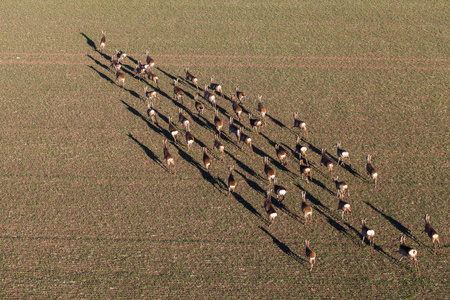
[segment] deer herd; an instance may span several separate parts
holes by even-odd
[[[159,100],[159,77],[153,72],[156,62],[149,56],[149,50],[145,50],[145,64],[139,60],[135,67],[135,76],[140,80],[146,75],[149,81],[156,85],[156,89],[150,91],[147,84],[144,91],[147,102],[147,115],[152,123],[157,124],[157,114],[153,107],[155,100]],[[295,152],[298,156],[300,175],[308,184],[312,179],[312,166],[307,154],[309,148],[301,143],[303,139],[310,144],[306,121],[300,119],[296,111],[293,115],[293,124],[291,130],[298,129],[296,136]],[[213,121],[216,132],[214,136],[214,148],[218,150],[223,162],[225,155],[224,151],[225,147],[219,138],[223,132],[224,122],[220,117],[216,96],[220,96],[221,100],[225,98],[222,85],[214,82],[214,77],[210,77],[209,85],[204,85],[203,99],[210,103],[214,112]],[[242,120],[243,104],[248,97],[236,85],[235,94],[230,97],[232,110],[239,122],[238,126],[233,117],[229,116],[229,126],[228,134],[236,136],[236,144],[242,148],[246,144],[249,148],[249,152],[253,154],[252,138],[243,132]],[[266,155],[263,159],[264,170],[269,186],[266,191],[264,205],[269,227],[278,215],[276,207],[272,204],[272,193],[275,193],[279,204],[283,201],[287,192],[286,188],[279,184],[276,175],[276,170],[270,166],[269,159]],[[341,211],[341,218],[353,219],[350,203],[345,201],[345,197],[350,195],[348,182],[340,181],[338,176],[333,176],[334,160],[328,157],[326,149],[322,148],[320,164],[326,169],[335,185],[338,202],[337,209]],[[260,113],[261,119],[248,112],[249,124],[255,134],[259,134],[262,128],[267,125],[266,120],[267,109],[262,100],[262,95],[257,95],[257,109]],[[125,75],[121,69],[127,54],[117,49],[111,57],[110,67],[115,71],[116,84],[123,88],[125,84]],[[206,110],[205,105],[199,99],[199,79],[190,72],[188,68],[184,68],[185,80],[196,88],[196,94],[194,95],[195,107],[199,116],[203,116]],[[401,236],[399,240],[400,244],[398,252],[401,256],[400,260],[406,257],[414,263],[414,268],[419,271],[417,255],[418,250],[406,245],[405,237]],[[190,130],[190,122],[183,112],[182,108],[179,108],[179,123],[185,127],[185,136],[187,149],[189,152],[196,141]],[[425,217],[425,232],[431,240],[435,255],[440,249],[439,235],[431,225],[428,213]],[[361,218],[361,230],[362,244],[367,239],[371,248],[375,249],[375,231],[367,226],[366,218]],[[336,146],[337,165],[351,168],[350,153],[342,148],[342,143],[337,141]],[[313,222],[313,209],[307,202],[306,191],[301,191],[301,208],[305,224]],[[170,153],[167,139],[163,139],[163,154],[169,172],[176,175],[175,159]],[[366,158],[366,172],[377,188],[378,173],[372,163],[372,155],[368,154]],[[234,176],[234,164],[228,167],[229,174],[227,182],[228,194],[232,195],[235,191],[238,183]],[[182,104],[185,93],[179,85],[179,77],[173,81],[173,100]],[[275,143],[275,155],[284,167],[288,162],[288,154],[279,143]],[[305,254],[310,266],[311,272],[317,255],[310,247],[309,240],[305,240]],[[178,141],[179,130],[172,122],[172,117],[168,117],[168,130],[175,145]],[[201,147],[203,155],[203,164],[206,171],[210,172],[213,159],[208,153],[207,148]],[[106,32],[102,31],[102,36],[96,51],[101,52],[106,48]]]

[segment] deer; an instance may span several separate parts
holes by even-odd
[[[146,59],[146,63],[148,67],[152,70],[155,65],[155,61],[151,58],[149,54],[149,50],[147,50],[145,51]]]
[[[306,203],[306,192],[304,191],[303,190],[301,194],[302,200],[302,204],[301,208],[305,219],[305,224],[306,224],[308,220],[308,216],[311,221],[312,221],[312,207]]]
[[[440,251],[440,245],[439,236],[437,232],[431,225],[430,221],[430,217],[427,213],[424,218],[425,220],[425,228],[424,232],[428,235],[432,242],[434,247],[434,254],[436,255],[436,249],[438,246]]]
[[[210,102],[213,106],[217,104],[216,103],[215,95],[210,92],[209,91],[207,85],[205,85],[204,90],[204,99]]]
[[[322,157],[321,158],[321,164],[325,166],[328,170],[330,174],[331,177],[332,175],[333,168],[333,164],[331,160],[326,155],[326,149],[322,149],[321,152]]]
[[[156,116],[156,112],[153,108],[153,102],[151,101],[150,100],[147,104],[147,114],[153,124],[158,124]]]
[[[338,197],[339,202],[338,203],[338,210],[340,210],[342,212],[341,217],[343,221],[345,213],[349,214],[350,215],[352,220],[353,220],[351,208],[350,204],[344,201],[343,199],[343,195],[341,193]],[[347,219],[348,221],[348,218]]]
[[[189,124],[189,120],[184,116],[182,108],[179,108],[179,122],[185,126],[186,129]]]
[[[275,146],[276,153],[277,157],[282,165],[286,165],[287,163],[287,152],[277,143]]]
[[[175,99],[179,102],[183,103],[183,98],[184,94],[183,90],[179,87],[178,86],[178,79],[174,80],[174,99]]]
[[[308,271],[312,271],[314,263],[315,263],[316,256],[315,252],[311,250],[309,244],[309,240],[305,240],[305,254],[310,264],[310,270]]]
[[[123,52],[118,49],[116,49],[116,52],[117,60],[119,63],[123,63],[124,60],[127,56],[127,54]]]
[[[348,185],[345,181],[338,181],[338,176],[334,176],[336,177],[333,177],[333,181],[337,190],[337,196],[339,197],[340,195],[344,196],[346,191],[349,196],[350,196],[349,192]]]
[[[372,164],[371,160],[372,156],[369,154],[366,159],[367,160],[366,169],[367,173],[371,178],[374,182],[375,186],[376,189],[378,175],[377,171],[375,169]]]
[[[232,134],[236,134],[235,135],[238,143],[240,140],[240,132],[241,134],[240,128],[235,125],[234,126],[234,121],[233,117],[230,117],[229,120],[229,134],[234,133]]]
[[[294,119],[294,125],[290,128],[292,129],[296,127],[304,131],[306,138],[306,139],[309,143],[309,138],[307,129],[306,124],[306,122],[299,119],[298,118],[298,113],[296,112],[293,113]]]
[[[276,172],[272,167],[271,168],[268,161],[268,157],[266,156],[263,161],[264,163],[264,171],[268,179],[270,185],[275,178]]]
[[[253,153],[252,139],[248,135],[244,133],[242,127],[239,127],[239,141],[242,142],[241,147],[240,146],[241,150],[244,143],[248,145],[250,150],[250,153]]]
[[[111,60],[110,68],[114,69],[115,70],[120,69],[121,67],[121,65],[119,61],[118,63],[117,56],[115,55],[111,55],[111,57],[110,62]]]
[[[172,123],[172,117],[170,117],[168,118],[169,124],[169,131],[172,136],[174,140],[175,145],[177,143],[177,139],[178,133],[179,133],[177,129]]]
[[[268,216],[268,220],[269,226],[272,225],[274,220],[277,215],[277,212],[273,205],[271,201],[271,196],[272,190],[270,187],[267,191],[266,189],[266,199],[264,205],[266,212]]]
[[[305,165],[303,160],[300,160],[299,162],[300,172],[302,179],[305,177],[306,177],[306,181],[308,184],[310,179],[312,182],[312,168],[307,164]]]
[[[144,87],[144,92],[146,97],[149,101],[153,101],[153,99],[158,99],[159,101],[158,93],[156,91],[152,90],[149,91],[147,86]]]
[[[224,146],[222,142],[221,143],[217,134],[215,134],[215,137],[214,146],[221,154],[221,160],[224,161]]]
[[[336,142],[338,143],[334,146],[337,148],[338,164],[339,165],[344,165],[344,160],[347,159],[348,159],[349,165],[351,165],[350,156],[349,157],[349,152],[343,149],[342,150],[341,142]]]
[[[264,124],[266,123],[265,121],[266,109],[262,102],[262,96],[260,95],[258,95],[258,110],[260,113]]]
[[[203,162],[205,167],[208,172],[209,172],[209,169],[211,165],[212,161],[211,157],[207,154],[207,148],[205,147],[202,148],[203,154]]]
[[[186,69],[184,70],[186,75],[185,78],[187,81],[191,81],[196,87],[196,88],[198,92],[198,78],[193,75],[190,73],[188,68],[184,68]]]
[[[210,84],[209,88],[214,91],[218,93],[220,93],[221,98],[223,98],[223,96],[222,85],[220,84],[214,83],[214,76],[210,78]]]
[[[194,96],[195,104],[194,104],[199,116],[202,116],[204,112],[205,109],[204,104],[198,101],[198,94],[195,94]]]
[[[158,89],[159,89],[159,82],[158,84],[159,77],[153,73],[152,72],[150,69],[147,69],[146,72],[148,80],[152,81],[156,84]]]
[[[219,114],[218,109],[214,108],[214,116],[213,121],[218,132],[219,138],[220,136],[221,130],[223,126],[223,121],[219,118]]]
[[[273,179],[274,187],[274,191],[277,196],[277,200],[278,200],[280,204],[284,199],[287,192],[286,188],[280,185],[278,185],[277,180],[276,178]]]
[[[233,165],[228,168],[229,172],[228,183],[228,193],[229,195],[233,193],[237,185],[237,181],[235,179],[233,174],[234,168],[234,166]]]
[[[241,118],[240,116],[242,112],[243,111],[241,106],[240,106],[236,100],[236,99],[233,95],[232,98],[232,108],[234,112],[237,116],[239,121],[241,120]]]
[[[237,98],[239,102],[243,102],[246,98],[245,94],[243,93],[245,92],[239,91],[239,86],[236,86],[235,89]]]
[[[307,152],[308,148],[306,146],[302,146],[300,142],[301,140],[300,136],[297,135],[296,140],[295,152],[298,154],[299,154],[299,159],[305,161],[306,165],[309,165],[309,162],[307,156]]]
[[[414,267],[419,273],[420,274],[417,257],[418,252],[417,250],[406,245],[405,238],[404,236],[401,236],[399,240],[400,242],[400,246],[398,252],[402,255],[399,261],[400,261],[405,257],[409,258],[414,263]]]
[[[190,131],[190,127],[189,122],[186,127],[186,135],[185,133],[186,142],[188,150],[189,151],[191,146],[192,146],[195,140],[195,139],[191,132]]]
[[[102,37],[99,45],[97,51],[102,52],[106,45],[106,31],[102,31]]]
[[[263,124],[262,121],[256,118],[253,118],[252,114],[250,112],[248,115],[250,121],[250,125],[251,125],[254,132],[259,133],[260,129],[261,128]]]
[[[167,169],[170,173],[171,168],[170,167],[172,164],[173,166],[175,165],[173,156],[170,153],[167,147],[167,139],[164,139],[163,142],[163,147],[164,157],[166,161],[167,165]],[[175,173],[176,175],[176,171],[175,169]]]
[[[116,81],[118,86],[122,86],[123,89],[124,87],[125,77],[124,72],[123,74],[120,70],[120,68],[119,66],[116,70]]]
[[[138,77],[140,81],[142,78],[142,77],[146,72],[145,65],[142,64],[141,61],[138,61],[138,63],[135,68],[135,71],[136,73],[134,77]]]
[[[362,218],[364,219],[361,219],[362,231],[362,243],[364,243],[364,240],[367,238],[371,247],[374,248],[374,245],[375,231],[367,227],[366,222],[366,218]]]

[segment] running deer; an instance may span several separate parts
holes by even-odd
[[[138,63],[135,68],[135,73],[136,73],[134,77],[138,77],[140,81],[142,79],[142,75],[143,77],[146,71],[145,67],[146,66],[142,64],[141,61],[138,61]]]
[[[97,50],[101,52],[105,48],[106,44],[106,31],[102,31],[102,36],[99,46]]]
[[[305,240],[305,254],[310,264],[310,271],[312,271],[314,263],[315,263],[316,256],[315,252],[311,250],[309,244],[309,240]]]
[[[333,177],[333,181],[337,190],[337,196],[339,197],[340,195],[344,196],[346,191],[349,196],[350,196],[349,192],[348,185],[345,181],[338,181],[338,176],[334,176],[336,177]]]
[[[273,180],[274,186],[274,191],[277,196],[277,200],[278,200],[280,204],[284,199],[287,192],[286,188],[280,185],[279,186],[276,178]]]
[[[145,51],[146,59],[146,63],[151,70],[152,70],[155,65],[155,60],[151,58],[149,54],[149,50],[147,50]]]
[[[174,159],[172,155],[170,153],[167,147],[167,139],[165,139],[163,140],[163,144],[164,150],[163,148],[164,155],[165,161],[166,159],[167,167],[168,171],[171,172],[171,167],[169,166],[173,165],[174,167]],[[174,170],[175,172],[176,175],[176,170]]]
[[[217,134],[215,134],[215,137],[214,146],[221,154],[221,159],[223,162],[224,158],[224,146],[222,142],[221,143]]]
[[[260,112],[264,125],[265,123],[265,121],[266,109],[262,102],[262,96],[260,95],[258,95],[258,111]]]
[[[240,116],[242,112],[243,111],[241,106],[240,106],[236,100],[237,99],[233,96],[231,97],[232,103],[232,108],[236,115],[237,115],[239,122],[241,119],[241,117]]]
[[[369,175],[374,182],[376,189],[378,175],[377,171],[375,169],[372,164],[371,160],[372,156],[370,155],[368,155],[367,158],[366,170],[368,175]]]
[[[178,133],[179,133],[177,129],[172,123],[172,117],[170,117],[168,118],[169,124],[169,131],[172,136],[174,140],[175,145],[177,142]]]
[[[198,94],[195,94],[194,97],[195,103],[195,107],[199,115],[202,116],[204,112],[205,106],[204,108],[204,104],[198,101]]]
[[[280,161],[282,165],[286,165],[287,163],[287,152],[277,143],[275,146],[276,153],[277,157]]]
[[[430,221],[430,217],[427,213],[425,216],[425,228],[424,232],[428,235],[432,242],[434,247],[434,253],[435,255],[438,246],[440,251],[440,245],[439,236],[437,232],[431,225]]]
[[[268,218],[269,226],[272,225],[272,224],[274,220],[277,215],[277,212],[273,205],[271,201],[271,196],[272,190],[270,187],[267,191],[266,189],[266,199],[264,205]]]
[[[298,154],[299,154],[299,159],[305,161],[306,165],[309,165],[309,162],[307,156],[307,152],[308,148],[306,146],[302,146],[300,142],[301,142],[301,140],[300,136],[297,135],[296,140],[295,152]]]
[[[325,166],[328,170],[330,174],[330,176],[332,176],[333,166],[332,160],[327,157],[326,154],[326,149],[322,149],[321,152],[322,157],[321,158],[321,164]]]
[[[159,89],[159,82],[158,84],[159,77],[153,73],[151,73],[153,72],[149,69],[146,70],[148,80],[152,81],[156,84],[158,89]]]
[[[223,126],[223,121],[219,118],[219,114],[218,109],[214,108],[214,116],[213,121],[218,132],[219,138],[220,136],[221,130]]]
[[[230,117],[229,120],[229,134],[234,133],[232,134],[236,134],[235,135],[238,143],[240,140],[240,128],[235,125],[234,126],[234,121],[233,117]]]
[[[214,94],[210,92],[209,91],[207,86],[205,84],[204,91],[204,99],[208,101],[214,106],[216,103],[216,99]]]
[[[299,119],[298,118],[298,113],[296,112],[293,113],[294,119],[294,125],[290,128],[292,129],[296,127],[304,131],[306,138],[306,139],[309,143],[309,139],[308,132],[306,125],[306,122]]]
[[[239,127],[239,141],[242,142],[241,147],[240,146],[241,150],[244,144],[244,143],[248,145],[250,150],[250,153],[254,153],[253,152],[252,140],[251,137],[244,133],[241,127]]]
[[[243,102],[244,101],[246,97],[244,93],[245,92],[239,91],[239,86],[236,86],[235,89],[237,98],[239,102]]]
[[[419,269],[418,264],[417,256],[418,252],[417,250],[406,245],[405,238],[404,236],[401,236],[399,240],[400,240],[400,246],[398,252],[402,255],[400,259],[400,261],[405,257],[406,257],[413,261],[415,269],[420,273]]]
[[[186,142],[188,150],[189,151],[191,146],[192,146],[195,140],[194,137],[190,131],[190,127],[189,122],[186,127],[186,135],[185,133]]]
[[[300,172],[302,179],[305,177],[306,177],[306,181],[308,184],[310,179],[312,182],[312,168],[307,164],[305,165],[303,160],[300,160],[299,162]]]
[[[353,220],[351,208],[350,204],[344,201],[343,199],[343,195],[342,194],[338,196],[338,201],[339,199],[338,206],[338,210],[340,210],[342,212],[341,217],[343,221],[344,217],[344,216],[346,213],[350,215],[351,219]],[[349,219],[348,217],[347,220]]]
[[[151,121],[153,123],[158,125],[156,114],[156,112],[153,108],[153,102],[151,101],[150,100],[147,104],[147,114]]]
[[[250,125],[251,125],[254,132],[259,133],[262,126],[263,125],[261,120],[257,119],[258,118],[253,118],[252,114],[250,112],[248,115],[250,121]]]
[[[209,172],[209,169],[211,165],[212,161],[211,157],[207,154],[207,148],[205,147],[202,148],[203,156],[203,162],[205,167],[208,172]]]
[[[214,91],[218,93],[220,93],[221,98],[223,98],[222,85],[220,84],[214,83],[214,76],[210,78],[210,84],[209,88]]]
[[[149,101],[153,101],[153,99],[158,99],[159,101],[158,93],[156,91],[152,90],[148,90],[148,86],[145,86],[144,88],[144,92],[146,97]]]
[[[362,243],[364,243],[364,240],[367,238],[369,242],[371,247],[374,248],[374,245],[375,231],[367,227],[366,222],[366,218],[364,218],[361,220],[362,228]]]
[[[196,87],[196,88],[198,92],[198,78],[190,73],[188,68],[185,68],[185,74],[186,74],[185,78],[187,81],[191,81]]]
[[[183,90],[179,87],[178,86],[178,79],[174,80],[174,99],[175,99],[179,102],[183,103],[183,98],[184,94]]]
[[[184,116],[182,108],[179,108],[179,121],[184,127],[185,125],[186,129],[189,124],[189,120]]]
[[[349,157],[349,152],[343,149],[342,150],[341,142],[336,142],[338,143],[334,146],[337,148],[338,164],[339,165],[344,165],[344,160],[347,159],[349,163],[347,164],[350,165],[351,165],[350,156]]]
[[[301,194],[302,198],[302,207],[301,205],[302,210],[305,220],[305,224],[306,224],[308,220],[308,216],[311,221],[312,221],[312,207],[306,203],[306,192],[304,191],[303,190]]]
[[[269,164],[268,157],[266,156],[263,161],[264,163],[264,170],[265,174],[267,177],[269,181],[269,185],[275,178],[275,173],[276,175],[275,169],[271,168]]]
[[[233,174],[234,168],[234,166],[233,165],[228,168],[229,172],[228,183],[228,191],[229,195],[234,192],[235,189],[237,185],[237,181],[235,179]]]

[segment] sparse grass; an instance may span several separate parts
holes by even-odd
[[[448,287],[448,207],[449,175],[448,94],[450,62],[446,2],[377,1],[373,3],[313,1],[303,3],[243,2],[206,3],[176,2],[97,2],[89,4],[65,3],[49,0],[39,4],[3,1],[0,6],[3,12],[0,68],[3,80],[0,138],[0,232],[2,264],[1,296],[5,298],[225,298],[445,298]],[[257,115],[257,94],[261,94],[270,116],[261,136],[252,133],[245,113],[242,123],[254,141],[255,154],[251,155],[245,145],[242,151],[228,134],[228,115],[234,116],[229,99],[217,102],[224,122],[225,163],[214,149],[213,108],[207,102],[205,117],[198,117],[193,106],[194,87],[182,79],[186,66],[199,78],[201,88],[213,74],[229,98],[236,84],[248,95],[243,110]],[[335,173],[350,184],[353,221],[342,221],[336,205],[335,187],[315,152],[327,147],[330,158],[336,159],[335,143],[340,140],[351,155],[352,168],[335,167]],[[313,182],[306,184],[298,174],[298,160],[291,155],[286,169],[277,162],[273,143],[280,143],[290,153],[295,147],[296,132],[289,130],[295,110],[307,121],[311,144],[309,157],[313,164]],[[147,84],[132,77],[135,60],[142,59],[147,48],[157,63],[162,95],[156,105],[158,125],[151,124],[147,117],[143,88]],[[268,183],[263,173],[263,156],[268,156],[281,184],[289,191],[282,205],[274,201],[279,213],[273,225],[267,226],[263,204]],[[178,107],[184,108],[197,141],[207,147],[214,160],[209,174],[203,169],[201,147],[197,144],[188,153],[184,140],[184,130],[178,122]],[[125,90],[117,86],[107,58],[117,47],[127,53]],[[420,276],[407,260],[398,261],[398,237],[407,234],[407,244],[418,248]],[[429,238],[423,233],[425,213],[441,235],[442,253],[434,257]],[[376,232],[374,251],[360,241],[360,220],[363,216]],[[169,138],[169,148],[176,161],[177,177],[167,172],[162,149],[162,139]],[[312,205],[314,221],[304,226],[301,214],[300,190],[307,190],[307,201]],[[365,172],[365,156],[370,153],[381,176],[376,190]],[[304,239],[309,239],[318,259],[311,273],[304,255]],[[175,147],[169,137],[167,119],[170,115],[181,132],[181,143]],[[183,105],[172,101],[173,77],[180,77],[180,85],[186,93]],[[227,167],[235,165],[236,195],[227,197]],[[99,42],[102,29],[107,31],[107,46],[102,56],[92,48]]]

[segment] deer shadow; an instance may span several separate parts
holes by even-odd
[[[97,48],[95,42],[84,33],[82,32],[79,33],[86,39],[86,43],[94,50],[97,51]]]
[[[251,176],[255,177],[259,179],[264,180],[263,177],[262,177],[252,169],[245,164],[234,156],[233,154],[229,153],[228,154],[237,164],[241,169]]]
[[[298,262],[299,263],[305,263],[308,261],[307,260],[300,257],[295,253],[285,244],[278,239],[261,226],[259,228],[272,239],[274,244],[282,251],[291,258]]]
[[[306,191],[303,187],[298,184],[296,184],[297,187],[303,191],[307,192],[306,193],[306,199],[310,202],[316,206],[320,206],[321,208],[329,210],[330,209],[326,206],[319,200],[310,193]]]
[[[241,176],[246,182],[249,186],[259,193],[266,195],[265,194],[265,190],[256,182],[252,180],[243,174],[243,173],[236,170],[235,172]]]
[[[236,193],[232,193],[232,196],[251,213],[260,219],[264,222],[265,222],[265,220],[263,216],[254,208],[252,204],[245,200],[240,194]]]
[[[173,80],[176,80],[177,78],[177,77],[169,73],[158,67],[155,68],[158,70],[166,76]]]
[[[271,121],[276,125],[282,128],[288,128],[285,125],[275,118],[268,114],[266,114],[266,118],[267,116],[270,120]]]
[[[128,133],[127,136],[141,147],[149,158],[156,162],[161,168],[166,169],[165,167],[157,155],[155,155],[153,151],[152,151],[146,146],[139,141],[130,133]]]
[[[87,66],[94,71],[102,78],[108,81],[108,82],[112,84],[116,84],[116,82],[115,82],[106,75],[101,72],[97,70],[92,66]]]
[[[110,72],[112,72],[112,70],[106,65],[102,63],[96,59],[94,58],[89,54],[85,55],[96,63],[94,64],[96,64],[106,70]]]
[[[368,201],[364,201],[364,203],[370,207],[375,211],[381,215],[388,221],[396,228],[405,235],[409,237],[410,238],[414,238],[410,230],[406,227],[396,220],[378,209],[369,202]]]

